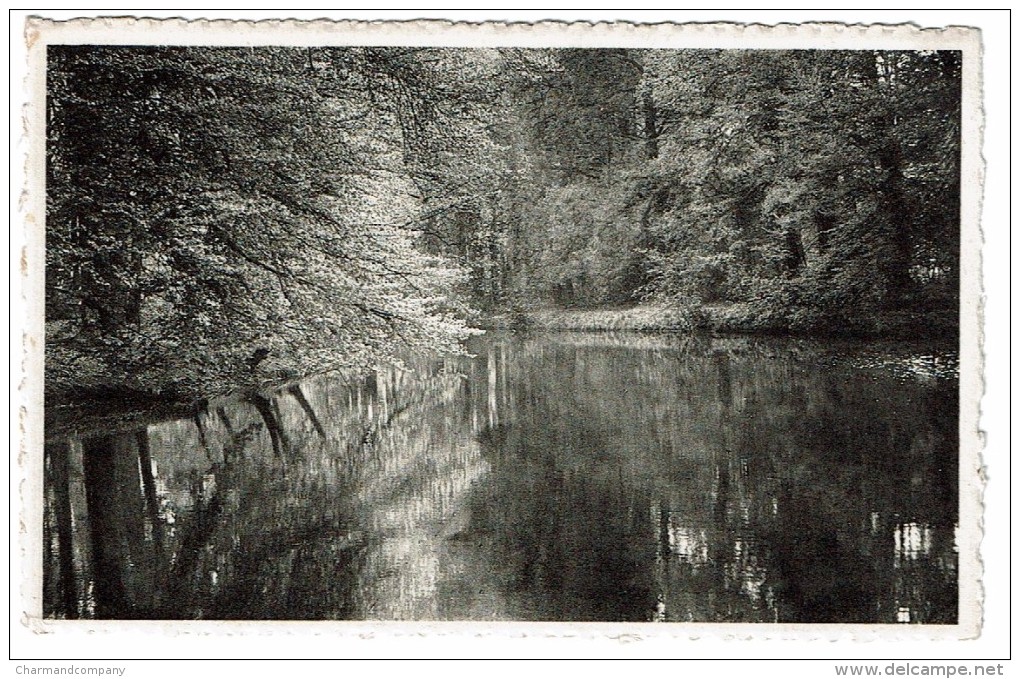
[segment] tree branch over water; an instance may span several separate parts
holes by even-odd
[[[890,314],[950,312],[958,306],[960,55],[947,52],[551,49],[89,47],[56,45],[49,51],[47,115],[47,319],[53,328],[77,328],[76,341],[48,354],[50,385],[70,388],[77,381],[158,390],[168,382],[200,393],[210,387],[189,375],[191,364],[210,366],[209,380],[226,380],[258,348],[271,346],[296,373],[327,362],[369,365],[385,357],[392,337],[412,347],[454,351],[476,312],[505,315],[545,306],[600,307],[649,301],[690,310],[727,307],[732,328],[834,332],[881,327]]]

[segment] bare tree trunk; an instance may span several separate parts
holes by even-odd
[[[279,420],[271,402],[259,394],[253,394],[248,398],[255,407],[267,428],[275,457],[286,460],[289,456],[289,445],[281,428]]]
[[[77,590],[73,560],[73,533],[69,483],[69,451],[66,441],[58,444],[46,444],[45,455],[49,463],[50,483],[54,500],[53,507],[58,551],[57,558],[58,565],[57,580],[54,588],[58,594],[58,600],[54,602],[58,612],[69,618],[78,618]]]
[[[144,550],[144,506],[139,480],[137,440],[132,434],[98,437],[84,441],[84,466],[87,502],[92,535],[97,614],[101,618],[138,618],[148,607],[146,602],[137,599],[151,593],[151,589],[144,589],[147,566]]]
[[[642,94],[642,109],[644,121],[644,141],[646,158],[650,160],[658,157],[658,139],[659,131],[658,127],[657,114],[652,93],[647,87]]]
[[[902,166],[902,154],[896,141],[890,138],[889,144],[880,155],[880,162],[887,175],[880,187],[883,198],[883,206],[888,219],[888,248],[882,262],[887,288],[887,305],[894,306],[899,305],[910,290],[911,280],[909,269],[912,257],[912,240],[910,236],[910,220],[903,183]]]
[[[295,384],[289,387],[288,391],[298,402],[312,423],[316,431],[322,439],[326,439],[327,435],[317,415],[312,406],[305,396],[300,386]]]
[[[145,429],[137,433],[139,453],[139,464],[146,504],[147,516],[151,526],[153,539],[156,546],[157,553],[161,554],[163,546],[163,526],[159,516],[159,504],[155,486],[155,481],[153,476],[148,433]]]

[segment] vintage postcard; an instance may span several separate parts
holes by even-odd
[[[23,276],[34,313],[26,332],[21,495],[22,624],[42,634],[121,630],[158,621],[152,633],[257,634],[283,629],[342,635],[512,630],[516,633],[893,639],[972,638],[981,633],[981,445],[977,424],[982,368],[979,342],[980,36],[974,29],[822,24],[781,26],[408,22],[227,22],[120,18],[28,23],[30,104],[25,121],[30,146]]]

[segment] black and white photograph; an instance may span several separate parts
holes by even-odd
[[[45,96],[38,104],[44,275],[38,275],[40,360],[38,425],[37,592],[29,597],[43,626],[73,621],[611,623],[655,631],[709,624],[754,629],[843,625],[974,635],[980,625],[977,397],[967,391],[979,376],[974,171],[964,151],[977,110],[966,89],[980,63],[975,31],[835,31],[831,41],[785,41],[765,28],[726,40],[703,33],[564,26],[548,32],[480,30],[469,45],[451,26],[436,26],[422,39],[354,28],[274,34],[265,26],[205,33],[186,22],[65,26],[39,22]]]

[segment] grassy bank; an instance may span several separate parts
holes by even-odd
[[[592,331],[678,332],[691,330],[695,325],[689,311],[650,304],[628,308],[588,309],[543,309],[525,313],[526,325],[532,329],[547,330]]]
[[[956,313],[941,311],[889,311],[851,320],[836,318],[814,318],[793,315],[789,317],[763,316],[747,304],[713,305],[684,308],[652,304],[646,304],[624,308],[574,309],[547,308],[497,317],[495,324],[500,327],[512,327],[552,331],[622,331],[645,332],[688,332],[697,330],[721,333],[752,334],[781,334],[886,338],[938,337],[955,338],[959,332]]]

